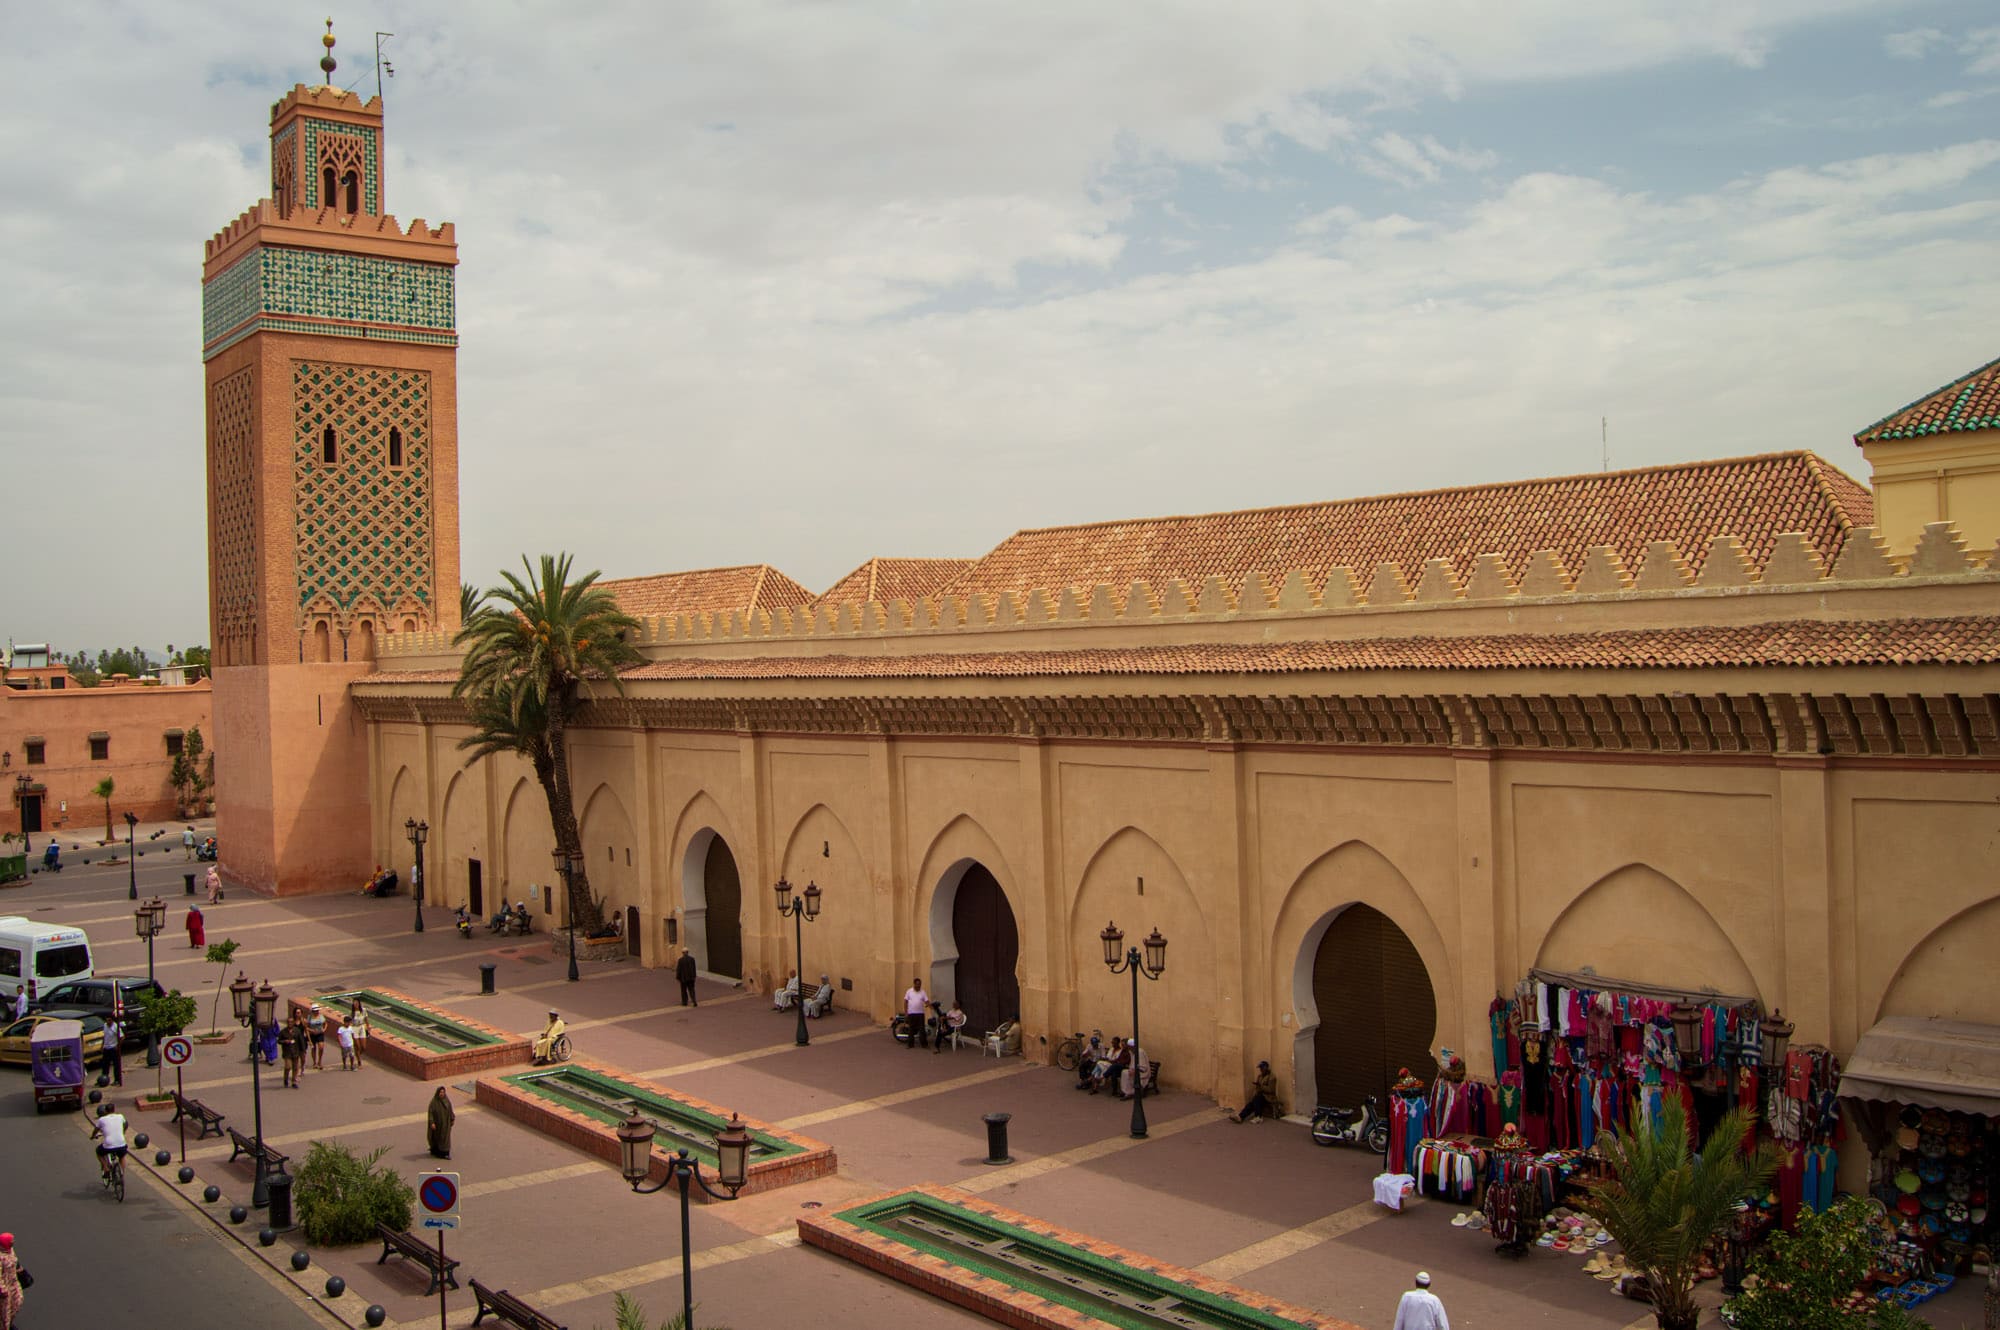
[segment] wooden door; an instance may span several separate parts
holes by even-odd
[[[954,898],[953,929],[958,955],[955,971],[956,998],[967,1014],[967,1030],[979,1035],[1018,1015],[1020,994],[1016,970],[1019,952],[1018,932],[1011,906],[994,876],[981,865],[975,864],[966,870]]]
[[[1344,1107],[1356,1107],[1370,1094],[1386,1102],[1389,1086],[1404,1066],[1428,1081],[1436,1074],[1431,1049],[1436,1023],[1435,1000],[1428,972],[1412,943],[1391,920],[1369,906],[1351,905],[1331,922],[1314,959],[1314,995],[1319,1017],[1314,1053],[1319,1102]]]
[[[704,884],[706,907],[707,968],[713,974],[737,978],[742,976],[741,887],[736,862],[726,843],[718,836],[711,842],[704,865]]]
[[[469,913],[476,919],[484,919],[485,915],[483,904],[483,872],[481,860],[471,858],[468,862],[468,889]]]
[[[42,819],[42,797],[37,794],[24,794],[21,798],[21,815],[22,829],[24,833],[39,832],[43,830]]]

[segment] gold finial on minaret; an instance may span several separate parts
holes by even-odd
[[[333,20],[329,17],[325,20],[327,31],[321,40],[326,51],[319,63],[325,77],[326,84],[331,87],[333,75],[337,65],[332,53],[336,40],[332,32]]]

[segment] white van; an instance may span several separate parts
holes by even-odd
[[[93,977],[93,961],[86,932],[82,929],[36,922],[20,916],[0,917],[0,994],[10,1002],[25,984],[31,1001],[58,982]]]

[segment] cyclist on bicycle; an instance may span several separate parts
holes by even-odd
[[[110,1160],[123,1158],[127,1154],[126,1118],[115,1110],[114,1105],[107,1100],[92,1129],[91,1138],[102,1138],[102,1143],[94,1148],[99,1161],[101,1176],[108,1182],[110,1175]]]

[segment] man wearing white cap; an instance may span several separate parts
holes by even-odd
[[[1428,1273],[1419,1271],[1415,1278],[1415,1287],[1403,1294],[1398,1306],[1394,1330],[1449,1330],[1449,1321],[1441,1301],[1430,1290],[1431,1279]]]

